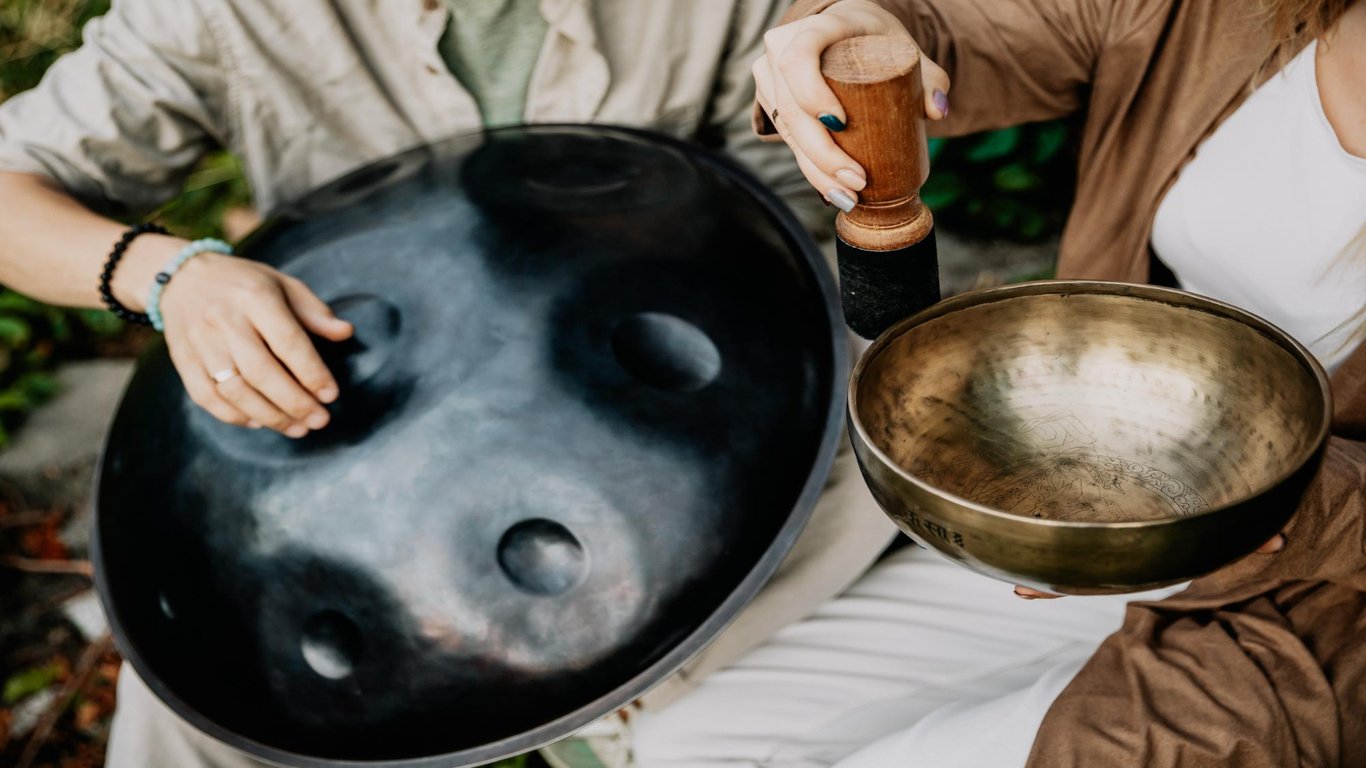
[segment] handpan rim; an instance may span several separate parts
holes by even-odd
[[[764,209],[808,269],[816,289],[824,299],[831,354],[829,390],[821,436],[810,471],[784,524],[756,563],[712,614],[664,655],[624,683],[568,713],[528,730],[476,747],[427,756],[389,760],[354,760],[318,757],[272,747],[218,724],[177,695],[133,644],[112,595],[102,549],[101,486],[113,430],[103,439],[93,478],[92,526],[89,546],[96,590],[109,622],[111,633],[118,649],[151,691],[176,713],[200,731],[229,746],[274,764],[304,768],[337,768],[343,766],[378,768],[447,768],[478,765],[532,751],[563,738],[639,698],[694,658],[731,623],[774,573],[795,542],[809,518],[832,467],[845,424],[844,410],[849,386],[850,351],[836,285],[820,251],[792,212],[766,187],[730,158],[671,136],[627,126],[559,123],[511,127],[479,132],[483,136],[505,133],[572,130],[642,139],[675,149],[734,183]],[[290,210],[288,206],[243,240],[243,246],[283,226]],[[402,152],[398,157],[429,153],[442,144],[469,138],[469,133]],[[375,167],[371,163],[323,186],[332,188]]]

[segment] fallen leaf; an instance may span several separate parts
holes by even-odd
[[[103,709],[100,704],[94,701],[86,700],[80,702],[74,709],[74,723],[77,729],[85,731],[90,730],[103,720]]]
[[[20,546],[22,551],[26,556],[38,559],[64,560],[69,558],[69,552],[65,544],[61,541],[58,515],[42,523],[24,529],[20,537]]]

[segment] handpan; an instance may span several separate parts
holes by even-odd
[[[94,547],[97,582],[121,650],[161,700],[202,731],[260,758],[286,765],[458,766],[482,763],[548,743],[626,704],[676,669],[718,633],[770,576],[804,524],[829,468],[841,430],[847,352],[832,281],[815,246],[771,194],[727,161],[673,140],[626,129],[562,126],[498,130],[412,151],[350,175],[280,213],[244,243],[240,253],[299,277],[357,328],[352,342],[319,345],[342,387],[330,426],[301,440],[222,424],[190,403],[163,347],[143,358],[118,410],[100,465]]]

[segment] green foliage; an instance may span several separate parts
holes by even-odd
[[[55,360],[68,356],[78,350],[89,350],[93,344],[116,336],[123,331],[123,323],[105,312],[92,310],[67,310],[46,305],[13,292],[0,290],[0,447],[6,443],[9,433],[28,412],[48,399],[56,390],[50,371]]]
[[[80,33],[86,22],[108,10],[110,0],[3,0],[0,4],[0,100],[36,85],[49,66],[62,54],[77,47],[80,41]]]
[[[189,177],[180,195],[158,211],[156,218],[175,233],[189,237],[227,237],[223,227],[225,215],[230,209],[250,205],[251,196],[239,162],[235,156],[220,150],[207,156]]]
[[[934,212],[936,219],[959,234],[984,238],[1036,241],[1059,233],[1073,194],[1075,158],[1068,150],[1069,126],[1061,121],[1017,126],[949,140],[931,138],[929,147],[932,169],[921,197]]]
[[[4,705],[9,706],[30,695],[38,692],[52,685],[60,676],[62,672],[62,667],[57,661],[46,665],[34,667],[15,673],[6,680],[0,695],[0,700]]]
[[[984,133],[967,145],[963,156],[972,163],[982,163],[1000,159],[1010,155],[1019,142],[1019,127],[1011,127]]]

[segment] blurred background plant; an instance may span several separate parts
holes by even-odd
[[[49,66],[61,55],[79,45],[80,32],[87,21],[107,11],[110,0],[5,0],[0,6],[0,101],[36,85]]]
[[[929,149],[932,171],[922,191],[922,199],[934,212],[937,222],[960,236],[975,239],[1037,242],[1059,235],[1074,193],[1076,158],[1072,127],[1062,120],[1015,126],[949,140],[940,138],[930,139]]]

